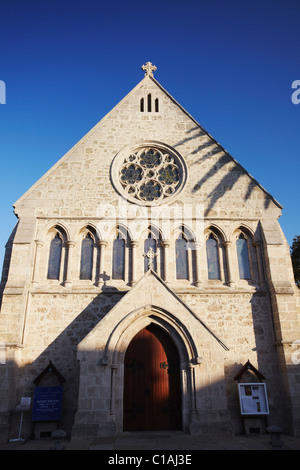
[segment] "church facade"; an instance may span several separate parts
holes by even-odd
[[[18,222],[7,244],[1,284],[0,340],[2,348],[0,369],[1,387],[0,427],[3,440],[15,437],[19,425],[22,397],[31,397],[31,407],[23,413],[23,435],[37,438],[48,435],[58,426],[74,439],[116,435],[126,431],[175,430],[206,435],[265,431],[267,425],[277,424],[287,433],[300,436],[300,374],[297,347],[300,336],[300,296],[293,277],[288,245],[278,221],[283,208],[217,141],[194,120],[154,78],[155,67],[149,61],[143,68],[145,75],[138,85],[13,205]],[[267,393],[261,400],[251,390],[263,382]],[[239,384],[249,383],[244,401],[239,393]],[[51,408],[51,392],[59,409],[58,415]],[[247,402],[249,411],[242,415],[242,404]]]

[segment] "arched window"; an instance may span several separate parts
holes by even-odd
[[[85,237],[82,241],[81,250],[80,278],[82,280],[92,280],[93,262],[94,241],[90,233],[88,232]]]
[[[249,257],[248,247],[248,243],[245,235],[241,232],[236,242],[237,254],[239,271],[239,275],[240,279],[247,279],[247,280],[251,279],[251,275]]]
[[[153,252],[156,253],[157,253],[157,241],[152,236],[151,232],[149,232],[148,237],[144,242],[144,253],[147,253],[150,248],[152,248]],[[144,272],[147,272],[148,268],[148,261],[149,261],[147,257],[145,257],[144,260]],[[156,255],[153,259],[153,269],[156,273],[157,269],[157,264]]]
[[[147,99],[148,108],[148,112],[151,112],[152,110],[152,99],[151,94],[148,94]]]
[[[206,242],[207,265],[208,271],[208,279],[220,279],[220,273],[219,254],[219,250],[217,237],[215,237],[213,233],[211,233],[208,238]]]
[[[189,278],[188,273],[188,258],[187,243],[186,239],[181,236],[179,236],[175,242],[176,265],[176,278],[179,279],[187,279]]]
[[[119,279],[123,280],[124,279],[125,269],[125,241],[120,232],[118,231],[117,235],[114,241],[113,242],[113,250],[112,273],[112,279],[118,280]]]
[[[51,241],[50,246],[49,258],[48,263],[48,271],[47,278],[50,279],[54,279],[59,280],[60,276],[61,261],[62,255],[62,239],[59,233],[57,232],[55,236]]]

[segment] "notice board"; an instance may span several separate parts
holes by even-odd
[[[61,420],[63,387],[59,386],[53,387],[36,387],[35,389],[33,402],[32,421],[56,421]]]
[[[268,403],[266,387],[265,383],[240,383],[239,386],[239,391],[241,414],[244,415],[264,415],[269,414],[269,410]]]

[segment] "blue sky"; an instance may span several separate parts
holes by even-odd
[[[290,245],[294,236],[300,233],[299,199],[300,171],[300,106],[292,103],[292,82],[300,79],[300,0],[217,0],[213,1],[193,0],[110,1],[94,0],[0,0],[0,79],[6,84],[6,104],[0,104],[0,221],[0,265],[2,266],[5,244],[16,222],[12,204],[77,142],[144,77],[140,66],[151,60],[158,68],[154,76],[168,92],[242,165],[284,206],[280,222]]]

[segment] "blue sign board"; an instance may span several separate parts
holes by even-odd
[[[35,389],[33,403],[32,421],[56,421],[61,419],[62,403],[62,399],[63,387],[58,386],[54,387],[36,387]]]

